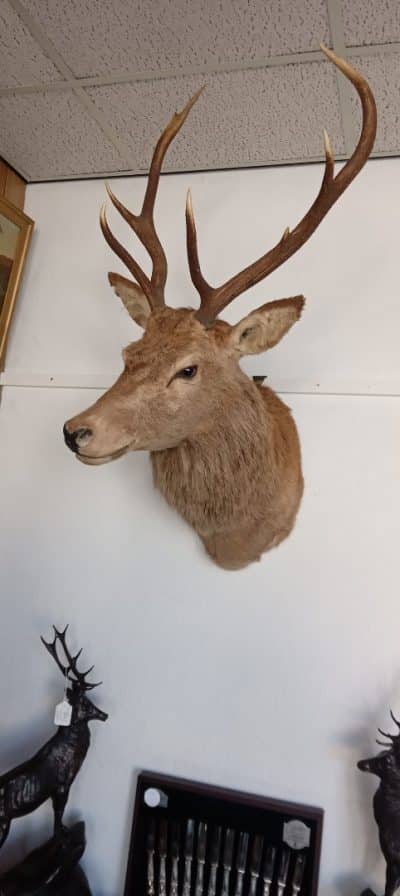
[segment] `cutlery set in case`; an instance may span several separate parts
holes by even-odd
[[[146,772],[139,776],[137,789],[125,892],[125,896],[221,896],[316,896],[317,889],[323,818],[322,810]]]
[[[209,832],[207,823],[199,822],[196,829],[194,818],[186,822],[183,850],[181,842],[181,826],[179,822],[172,822],[170,833],[168,820],[161,819],[158,834],[155,819],[150,818],[146,845],[147,855],[147,873],[146,888],[147,896],[176,896],[180,893],[184,896],[229,896],[233,889],[236,896],[243,896],[245,878],[249,884],[246,890],[250,896],[256,896],[259,892],[263,896],[270,896],[274,885],[277,896],[297,896],[301,892],[306,864],[306,852],[302,851],[291,861],[292,850],[287,846],[283,846],[278,854],[277,847],[267,845],[264,852],[264,837],[257,833],[252,839],[247,832],[236,833],[231,827],[224,830],[217,824]],[[169,864],[169,876],[166,870]]]

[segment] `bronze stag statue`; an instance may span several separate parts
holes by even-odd
[[[32,758],[0,777],[0,847],[5,843],[12,820],[26,815],[32,812],[47,800],[51,798],[54,811],[54,836],[59,835],[63,831],[62,819],[71,786],[86,756],[90,743],[89,721],[97,719],[103,721],[107,720],[108,715],[95,706],[86,694],[101,683],[87,682],[87,678],[94,666],[85,672],[78,671],[77,662],[82,650],[74,656],[70,653],[66,641],[67,627],[61,632],[54,628],[55,636],[53,642],[47,642],[42,638],[43,643],[57,664],[68,686],[66,697],[72,709],[71,719],[68,725],[59,727],[56,733]],[[57,650],[59,644],[67,660],[61,661]]]
[[[361,134],[354,153],[336,175],[329,139],[325,133],[325,170],[319,194],[299,223],[291,230],[287,228],[275,246],[253,263],[221,285],[211,287],[201,271],[190,193],[186,205],[187,249],[191,280],[200,297],[200,309],[165,307],[167,260],[154,224],[154,209],[162,162],[172,140],[176,136],[201,92],[197,93],[180,113],[175,114],[159,139],[153,155],[141,213],[136,216],[107,188],[112,203],[148,251],[153,266],[150,278],[110,230],[103,207],[100,220],[105,239],[130,272],[134,281],[112,272],[108,280],[134,320],[146,332],[123,351],[124,370],[113,386],[91,407],[66,422],[64,429],[65,442],[83,464],[98,465],[118,458],[130,451],[150,450],[155,484],[168,502],[195,529],[212,559],[225,570],[244,567],[287,538],[294,525],[303,490],[300,448],[296,427],[289,409],[272,390],[256,383],[240,369],[240,357],[272,349],[300,317],[304,302],[303,295],[267,302],[233,326],[218,317],[228,304],[279,267],[305,244],[327,213],[363,167],[372,150],[376,131],[376,108],[371,89],[363,77],[345,61],[323,46],[322,51],[356,88],[362,104],[363,120]]]
[[[387,739],[385,743],[379,740],[376,742],[387,749],[374,757],[360,761],[357,768],[375,775],[381,780],[373,800],[374,816],[378,827],[380,846],[386,862],[386,877],[385,896],[392,896],[400,885],[400,733],[393,735],[386,733],[379,729],[380,734]],[[391,718],[400,730],[400,724],[391,711]],[[367,889],[362,896],[374,896],[373,891]]]

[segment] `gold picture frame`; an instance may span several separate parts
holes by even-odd
[[[0,197],[0,373],[4,370],[6,347],[7,339],[29,245],[33,230],[34,224],[33,220],[6,199]]]

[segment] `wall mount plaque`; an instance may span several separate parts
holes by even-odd
[[[165,894],[188,896],[230,896],[250,893],[254,896],[317,896],[323,820],[323,809],[235,791],[150,772],[142,772],[138,778],[125,889],[125,896]]]

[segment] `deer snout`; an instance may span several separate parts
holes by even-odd
[[[63,426],[63,432],[66,445],[75,453],[76,453],[82,448],[86,447],[89,443],[93,435],[92,430],[86,427],[81,427],[71,432],[66,425]]]
[[[380,753],[378,756],[374,757],[364,760],[358,761],[357,766],[361,771],[370,773],[381,777],[383,772],[385,768],[385,763],[384,758]]]
[[[105,722],[108,718],[108,714],[96,708],[96,713],[95,717],[97,720]]]

